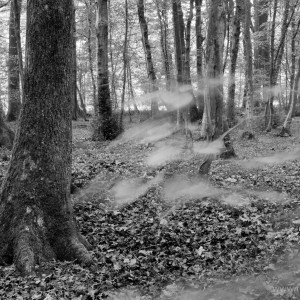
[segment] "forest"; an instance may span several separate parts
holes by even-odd
[[[126,300],[259,300],[300,299],[300,88],[300,0],[86,0],[0,0],[0,299],[33,300],[92,300],[97,299]]]

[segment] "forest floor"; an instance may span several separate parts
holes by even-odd
[[[237,156],[232,159],[214,161],[208,178],[200,178],[197,173],[204,156],[191,150],[193,142],[181,132],[174,133],[156,142],[158,132],[144,125],[137,125],[116,142],[93,142],[90,138],[90,122],[79,121],[73,123],[72,199],[79,227],[93,247],[93,254],[98,262],[96,268],[88,269],[71,262],[51,262],[46,264],[33,275],[25,278],[19,276],[13,265],[0,268],[0,299],[115,299],[122,299],[229,300],[300,299],[300,293],[300,196],[300,126],[297,120],[293,122],[292,137],[279,137],[276,130],[266,134],[256,132],[255,140],[242,140],[240,128],[231,135]],[[3,149],[0,153],[0,180],[4,176],[11,152]],[[146,140],[141,130],[152,135],[153,140]],[[205,146],[209,151],[215,147]],[[162,130],[161,124],[155,129]]]

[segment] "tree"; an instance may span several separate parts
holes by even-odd
[[[229,79],[228,98],[227,115],[227,119],[230,127],[235,124],[235,85],[236,87],[235,81],[236,65],[238,56],[241,26],[242,8],[239,0],[236,0],[236,6],[232,24],[233,28],[232,29],[232,34],[230,44],[230,58]]]
[[[150,44],[148,35],[148,26],[145,17],[145,13],[144,0],[138,0],[137,4],[138,8],[138,13],[140,28],[141,28],[143,47],[145,52],[148,77],[150,81],[150,92],[153,92],[159,89],[156,85],[156,76],[153,62]],[[151,102],[151,113],[152,115],[156,115],[159,109],[158,106],[157,99],[153,98]]]
[[[207,80],[208,81],[207,94],[205,100],[204,118],[202,131],[207,139],[210,140],[217,138],[222,134],[223,130],[223,78],[223,56],[225,32],[225,26],[226,22],[225,15],[225,8],[222,0],[212,1],[209,2],[210,7],[209,12],[208,28],[206,50]]]
[[[206,48],[207,82],[207,90],[205,98],[205,104],[202,125],[202,132],[204,137],[209,141],[220,139],[223,141],[227,151],[226,156],[228,157],[236,155],[229,139],[228,134],[223,135],[227,128],[226,124],[223,120],[223,56],[225,32],[225,26],[226,22],[224,0],[211,0],[209,3],[209,13]],[[206,156],[199,169],[199,174],[204,175],[208,174],[212,162],[216,157],[215,153]]]
[[[272,25],[271,34],[270,60],[269,78],[270,93],[265,109],[266,131],[271,131],[273,124],[274,109],[273,104],[274,98],[274,94],[272,89],[277,85],[278,76],[280,71],[281,63],[284,52],[286,33],[293,18],[296,8],[298,4],[299,0],[296,0],[293,6],[290,5],[292,4],[288,1],[285,2],[280,36],[277,49],[275,49],[275,38],[276,22],[276,18],[278,6],[278,0],[274,0]]]
[[[98,75],[97,79],[98,91],[98,114],[93,135],[93,139],[107,140],[111,140],[115,138],[119,132],[117,122],[113,117],[112,112],[112,108],[110,96],[109,80],[108,71],[108,0],[99,0],[97,3],[97,39],[98,49],[97,53]]]
[[[162,54],[163,64],[164,68],[163,69],[163,73],[165,73],[166,85],[166,89],[169,90],[171,89],[172,71],[172,57],[170,48],[168,28],[168,10],[169,6],[167,0],[159,1],[160,0],[155,0],[160,27],[160,42]],[[161,8],[159,3],[159,2],[161,2]]]
[[[255,86],[255,90],[259,91],[255,96],[256,100],[254,104],[256,106],[260,105],[261,100],[260,91],[261,87],[267,87],[269,84],[268,77],[269,79],[270,57],[270,49],[268,25],[269,0],[255,0],[254,3],[254,59],[254,73],[255,75],[254,80]]]
[[[71,131],[71,113],[73,86],[72,76],[73,60],[71,55],[73,44],[72,27],[74,14],[73,0],[42,0],[38,1],[28,0],[27,5],[27,20],[26,67],[24,77],[24,104],[21,114],[9,169],[4,180],[0,196],[0,259],[7,263],[15,262],[17,268],[24,274],[32,273],[34,265],[54,258],[62,260],[75,260],[87,264],[92,264],[92,257],[87,250],[88,244],[78,231],[74,220],[70,198],[72,136]]]
[[[246,76],[245,81],[247,81],[248,92],[246,100],[246,121],[247,129],[249,136],[253,137],[252,128],[251,123],[252,125],[253,113],[253,96],[254,92],[253,81],[253,62],[252,45],[250,32],[251,14],[251,5],[250,0],[244,0],[244,9],[245,13],[244,24],[244,40],[245,50],[246,72]]]
[[[199,112],[203,114],[204,98],[203,94],[204,96],[203,73],[203,42],[205,39],[202,34],[202,21],[201,12],[202,0],[195,0],[196,18],[196,41],[197,61],[196,65],[197,71],[197,83],[199,94],[197,98]]]
[[[77,93],[77,87],[76,89],[77,83],[77,62],[76,43],[76,31],[75,12],[75,7],[74,10],[73,15],[74,13],[73,22],[73,49],[72,53],[73,61],[73,70],[72,74],[73,82],[73,88],[72,107],[72,118],[73,120],[77,120],[80,109],[78,104]]]
[[[87,42],[88,47],[88,51],[89,69],[91,77],[93,94],[93,103],[95,116],[98,116],[98,111],[97,92],[97,88],[96,83],[93,66],[93,61],[92,40],[92,27],[93,29],[92,15],[93,11],[92,6],[92,0],[85,0],[85,4],[87,13],[88,29]]]
[[[172,8],[173,14],[174,39],[175,41],[175,57],[177,73],[177,81],[179,86],[186,84],[191,86],[190,63],[190,39],[191,23],[193,16],[194,0],[190,0],[189,14],[187,20],[186,27],[184,24],[183,13],[182,9],[181,0],[173,0]],[[182,109],[184,119],[189,122],[194,121],[198,119],[198,111],[196,105],[196,100],[193,94],[192,86],[188,92],[192,94],[192,102],[186,107]],[[180,119],[180,110],[178,110],[178,117],[177,122],[179,125]]]
[[[123,127],[123,118],[125,102],[125,95],[126,87],[127,73],[128,55],[127,51],[128,53],[128,2],[129,1],[125,0],[125,34],[124,38],[123,57],[123,82],[122,87],[121,106],[120,115],[119,126],[122,127]]]
[[[8,105],[7,122],[16,121],[18,118],[21,106],[20,83],[20,74],[19,59],[20,45],[17,44],[20,43],[20,15],[22,0],[17,0],[19,1],[12,0],[10,8],[9,34],[9,48],[8,71]]]
[[[291,136],[291,124],[293,115],[295,108],[296,103],[299,96],[299,92],[300,72],[300,56],[298,59],[298,70],[296,76],[294,80],[294,85],[292,91],[291,90],[292,95],[292,99],[289,105],[289,109],[283,125],[280,134],[280,136]]]

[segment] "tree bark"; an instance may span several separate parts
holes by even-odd
[[[128,50],[128,2],[129,1],[125,0],[125,34],[123,48],[123,81],[122,86],[121,105],[120,112],[119,127],[122,128],[123,128],[123,118],[125,103],[126,82],[127,78],[127,74],[128,52],[127,54]]]
[[[201,12],[202,0],[195,0],[196,18],[196,42],[197,60],[196,64],[197,72],[197,80],[198,94],[196,98],[198,109],[200,115],[203,115],[204,107],[204,93],[203,72],[203,43],[205,39],[203,35],[202,34],[202,17]]]
[[[270,84],[270,90],[271,90],[265,110],[266,128],[266,132],[271,131],[273,124],[274,107],[273,106],[274,94],[272,90],[277,84],[278,76],[281,65],[282,58],[284,53],[284,48],[286,36],[286,33],[291,22],[293,18],[298,2],[297,0],[293,7],[292,12],[291,9],[291,5],[289,1],[285,2],[281,32],[277,49],[275,51],[275,37],[276,19],[278,0],[274,0],[273,15],[272,27],[271,36],[271,55],[269,80]],[[290,10],[291,11],[290,17],[289,14]]]
[[[158,90],[157,84],[156,81],[156,76],[153,62],[151,49],[149,39],[148,26],[146,21],[145,16],[144,0],[138,0],[137,7],[138,5],[138,13],[140,28],[141,28],[143,47],[145,52],[147,68],[148,77],[150,81],[150,92],[153,92]],[[156,98],[151,99],[151,112],[152,116],[155,116],[158,112],[159,108],[158,107],[158,103]]]
[[[171,89],[172,75],[172,58],[169,40],[168,17],[168,0],[164,0],[162,1],[156,0],[155,3],[156,3],[157,13],[160,25],[160,40],[162,55],[163,62],[164,66],[164,70],[166,82],[166,89],[169,90]],[[161,7],[160,6],[159,2],[162,2]]]
[[[223,119],[223,56],[225,32],[225,26],[226,22],[225,15],[225,9],[223,0],[211,0],[209,3],[209,13],[207,37],[206,51],[207,79],[207,91],[205,99],[205,107],[202,125],[202,134],[207,140],[211,141],[219,138],[223,141],[226,148],[226,155],[227,157],[236,155],[227,134],[226,135],[222,135],[226,128]],[[203,162],[199,168],[199,174],[203,176],[208,174],[212,161],[218,156],[214,154],[210,154],[205,157]]]
[[[261,96],[261,89],[269,86],[269,80],[270,58],[270,48],[269,37],[268,24],[269,4],[269,0],[254,0],[254,27],[255,31],[254,42],[254,71],[255,75],[254,82],[255,90],[258,91],[255,95],[256,100],[253,106],[259,106],[263,104],[263,99]]]
[[[252,45],[250,32],[251,16],[251,5],[250,0],[244,0],[244,4],[245,16],[244,21],[244,38],[245,44],[246,68],[246,76],[245,80],[247,81],[248,90],[248,94],[246,100],[246,122],[247,130],[252,137],[253,135],[252,125],[253,113],[253,97],[254,93],[253,78],[253,62]]]
[[[98,109],[99,115],[95,125],[93,136],[93,140],[112,140],[117,136],[119,132],[118,127],[117,120],[113,118],[109,84],[108,65],[108,0],[99,0],[97,6],[97,37],[98,49],[97,53],[98,73]]]
[[[223,120],[222,116],[223,112],[223,56],[225,32],[225,26],[226,22],[225,17],[225,10],[223,0],[211,0],[210,3],[206,50],[207,80],[208,81],[207,94],[205,100],[205,112],[207,115],[207,122],[203,124],[202,130],[207,139],[210,140],[217,138],[222,134],[223,128]]]
[[[97,90],[95,77],[94,73],[93,62],[92,43],[92,16],[91,0],[85,0],[86,9],[87,11],[88,31],[88,35],[87,39],[88,45],[88,49],[89,69],[92,83],[93,93],[93,100],[94,112],[96,119],[99,115],[99,111],[97,97]]]
[[[82,236],[78,232],[73,216],[70,197],[72,136],[71,129],[71,108],[73,88],[72,73],[73,63],[71,55],[73,44],[72,30],[73,18],[73,0],[68,0],[27,0],[27,21],[26,66],[24,79],[24,101],[9,169],[3,183],[0,196],[0,259],[8,264],[14,261],[17,268],[24,274],[32,273],[35,265],[50,259],[75,260],[90,265],[93,261],[86,248],[87,244]]]
[[[294,85],[292,90],[293,96],[292,94],[292,99],[290,103],[288,112],[283,125],[282,129],[280,133],[280,136],[287,136],[285,135],[291,136],[291,126],[292,118],[294,113],[295,107],[299,93],[300,72],[300,58],[298,58],[298,70],[294,81]]]
[[[19,1],[12,0],[10,10],[9,33],[9,47],[8,70],[8,104],[7,121],[9,122],[17,120],[20,112],[21,106],[20,76],[20,64],[23,63],[19,61],[22,56],[20,52],[20,16],[22,0],[17,0]]]
[[[75,12],[75,7],[73,12],[74,16],[73,21],[74,19],[73,28],[73,49],[72,53],[73,63],[73,70],[72,74],[73,82],[73,88],[72,107],[72,120],[76,121],[78,118],[79,111],[79,107],[78,103],[76,85],[77,87],[77,60],[76,41],[76,31]]]
[[[230,45],[230,58],[229,79],[228,98],[227,115],[227,119],[230,127],[236,124],[235,115],[235,81],[236,65],[238,56],[241,26],[242,8],[239,0],[236,0],[236,8],[232,23],[233,27]]]

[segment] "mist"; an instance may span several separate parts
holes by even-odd
[[[300,149],[290,152],[285,152],[277,153],[271,156],[261,157],[246,160],[240,161],[236,161],[236,163],[240,165],[242,167],[247,169],[256,168],[262,168],[266,165],[274,164],[278,164],[297,159],[300,157]]]

